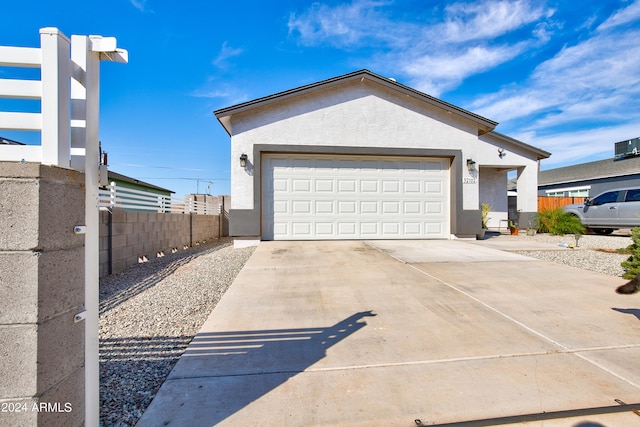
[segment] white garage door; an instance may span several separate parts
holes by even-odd
[[[263,238],[269,240],[377,239],[449,238],[449,160],[436,158],[377,157],[361,156],[270,154],[262,157],[262,226]]]

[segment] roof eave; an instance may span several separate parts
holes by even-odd
[[[551,153],[534,146],[528,144],[508,136],[495,131],[491,131],[490,134],[498,139],[511,144],[518,146],[527,150],[531,152],[536,155],[538,161],[544,159],[551,157]]]
[[[367,80],[374,81],[385,86],[398,91],[434,106],[441,108],[448,112],[462,116],[478,124],[478,132],[480,135],[491,131],[497,126],[498,122],[493,121],[484,117],[458,107],[387,78],[371,72],[366,69],[296,88],[225,108],[220,109],[213,112],[228,134],[231,135],[230,124],[231,126],[230,116],[236,114],[279,101],[286,100],[302,93],[329,87],[351,80],[361,79],[361,81]]]

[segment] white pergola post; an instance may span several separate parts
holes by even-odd
[[[71,43],[68,38],[56,28],[44,28],[40,30],[42,59],[41,72],[42,89],[41,106],[42,128],[41,126],[42,164],[53,165],[69,168],[70,140],[70,60],[69,52]]]
[[[85,172],[85,224],[86,228],[85,241],[85,416],[85,427],[99,426],[99,242],[99,128],[100,60],[105,59],[117,62],[127,62],[128,56],[126,51],[116,48],[116,39],[97,36],[72,36],[71,43],[72,70],[75,81],[72,87],[73,111],[71,152],[73,165]]]

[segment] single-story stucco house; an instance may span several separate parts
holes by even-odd
[[[214,113],[231,138],[231,190],[230,235],[250,240],[400,239],[441,239],[475,237],[481,230],[480,205],[485,202],[492,206],[489,226],[497,227],[507,216],[507,172],[517,171],[518,207],[521,223],[537,211],[538,162],[551,154],[494,131],[498,123],[366,70],[355,72],[218,110]]]

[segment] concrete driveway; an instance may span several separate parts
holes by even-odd
[[[615,295],[614,288],[625,281],[601,274],[540,261],[474,243],[461,241],[339,241],[335,242],[262,242],[173,370],[137,426],[302,426],[319,425],[352,426],[402,426],[431,425],[481,426],[522,423],[531,426],[640,426],[640,417],[631,410],[640,407],[640,297]]]

